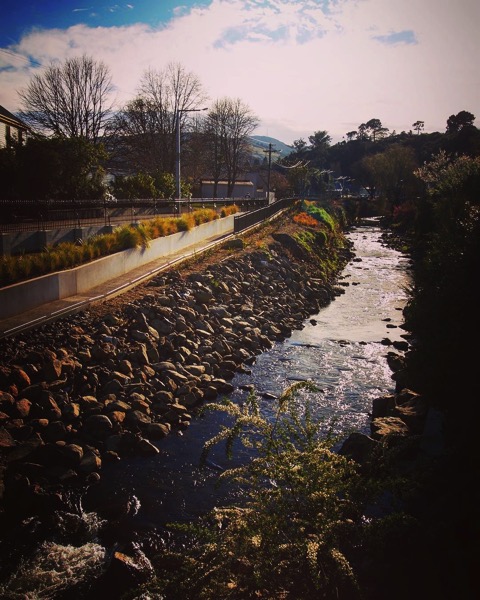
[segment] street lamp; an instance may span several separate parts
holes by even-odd
[[[179,202],[179,210],[180,212],[181,189],[181,182],[180,167],[181,163],[180,159],[181,145],[181,114],[188,112],[194,112],[205,111],[209,108],[203,108],[199,109],[177,109],[176,136],[176,197]]]

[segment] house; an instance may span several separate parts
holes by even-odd
[[[18,143],[22,144],[26,139],[27,135],[30,130],[28,126],[2,106],[0,104],[0,148],[4,148],[8,147],[14,143]]]
[[[249,197],[253,199],[265,199],[267,195],[266,185],[261,174],[257,172],[244,173],[243,179],[238,179],[235,183],[231,197],[234,198],[240,198]],[[201,179],[201,198],[213,198],[214,181],[207,179]],[[223,198],[227,196],[228,182],[224,180],[220,180],[217,184],[216,198]],[[274,198],[274,193],[270,192],[271,200]]]
[[[256,188],[251,180],[237,180],[234,185],[232,193],[229,197],[236,198],[243,198],[245,197],[256,198]],[[201,198],[214,198],[214,181],[210,180],[201,180]],[[217,184],[217,188],[215,196],[217,198],[223,198],[228,196],[227,192],[228,188],[228,181],[220,180]]]

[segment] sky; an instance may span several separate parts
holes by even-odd
[[[26,87],[33,74],[41,73],[50,63],[85,54],[108,65],[115,89],[112,99],[117,109],[135,97],[142,76],[149,68],[160,72],[170,63],[178,63],[199,78],[208,97],[207,105],[221,98],[240,98],[260,120],[254,135],[270,136],[288,144],[299,139],[307,140],[316,131],[327,131],[335,143],[370,119],[377,118],[392,132],[411,131],[414,121],[425,121],[425,132],[445,131],[448,117],[463,110],[473,113],[480,123],[480,34],[480,1],[474,0],[185,0],[181,3],[171,0],[134,0],[113,4],[99,0],[74,1],[70,0],[2,0],[0,27],[0,105],[14,113],[22,108],[18,92]]]

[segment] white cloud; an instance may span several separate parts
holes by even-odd
[[[143,24],[112,28],[77,26],[64,30],[37,30],[25,35],[18,45],[8,49],[46,65],[53,59],[60,60],[86,52],[110,67],[120,103],[132,98],[144,69],[161,69],[171,61],[179,62],[198,75],[211,99],[227,96],[242,98],[262,120],[256,133],[276,137],[288,143],[300,137],[306,138],[317,130],[327,130],[335,141],[370,118],[378,118],[391,130],[409,130],[415,120],[424,120],[426,131],[444,130],[448,116],[466,109],[480,117],[480,75],[476,64],[480,46],[476,28],[480,20],[480,3],[473,0],[401,0],[339,0],[335,2],[271,0],[267,2],[251,0],[213,0],[210,5],[179,11],[170,23],[155,29]],[[0,103],[13,112],[19,108],[16,90],[26,85],[33,70],[23,61],[0,52]]]

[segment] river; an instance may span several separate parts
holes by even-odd
[[[315,384],[315,391],[301,390],[299,399],[309,403],[318,419],[342,438],[353,430],[369,433],[369,416],[373,398],[395,391],[386,356],[393,343],[403,341],[402,314],[410,281],[408,258],[382,243],[382,231],[374,219],[353,229],[347,236],[353,243],[356,256],[345,268],[338,283],[345,290],[330,305],[306,320],[303,328],[258,357],[247,373],[237,374],[232,382],[236,388],[230,399],[241,402],[246,396],[245,386],[253,385],[261,401],[264,415],[274,414],[276,397],[295,381],[309,380]],[[226,419],[221,413],[207,412],[205,416],[193,419],[189,428],[181,435],[172,435],[157,443],[161,453],[154,457],[123,460],[105,470],[99,483],[92,486],[83,497],[72,502],[72,513],[84,526],[77,527],[75,539],[69,539],[70,524],[58,523],[57,528],[36,555],[35,561],[20,566],[9,588],[24,592],[41,588],[48,579],[49,590],[41,598],[57,598],[74,582],[90,578],[107,562],[108,549],[133,542],[149,556],[160,550],[165,542],[163,528],[166,523],[194,519],[217,505],[235,500],[241,492],[216,485],[219,471],[232,465],[221,448],[215,450],[207,467],[200,467],[199,460],[204,442],[213,436]],[[233,465],[245,459],[244,453],[235,454]],[[58,568],[52,573],[52,561],[57,561]]]

